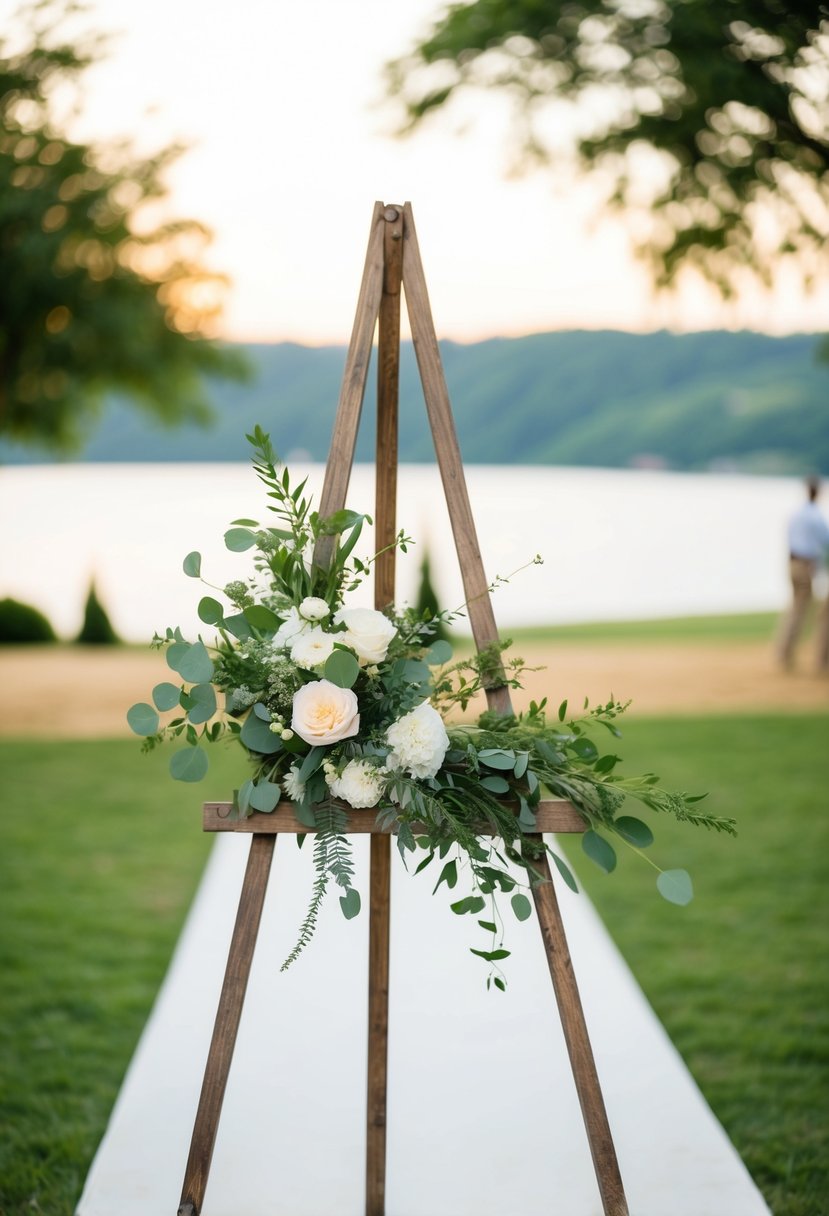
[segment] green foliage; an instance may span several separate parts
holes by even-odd
[[[364,560],[354,552],[366,517],[347,509],[322,517],[279,462],[268,435],[257,426],[249,436],[255,472],[265,488],[276,526],[236,519],[225,538],[231,551],[252,551],[253,576],[227,584],[224,592],[241,611],[246,631],[235,632],[220,600],[202,597],[198,615],[217,629],[213,642],[189,642],[176,627],[154,640],[183,681],[177,699],[175,685],[164,683],[153,689],[153,705],[143,701],[129,709],[127,721],[149,752],[166,740],[183,742],[170,761],[171,776],[183,782],[199,781],[209,766],[204,744],[234,739],[247,751],[255,771],[237,792],[235,814],[272,813],[283,789],[301,823],[316,831],[314,856],[317,872],[309,907],[285,967],[295,960],[311,938],[331,878],[341,888],[340,907],[349,920],[360,911],[347,832],[347,808],[374,809],[379,827],[394,834],[404,864],[420,850],[416,874],[438,857],[445,862],[435,888],[456,886],[459,866],[466,870],[472,891],[449,906],[457,915],[476,914],[492,903],[490,945],[471,951],[491,965],[486,985],[502,992],[507,985],[499,964],[508,956],[495,897],[546,881],[536,862],[547,850],[537,830],[537,812],[543,789],[570,801],[584,817],[584,851],[608,873],[616,867],[616,854],[605,835],[613,833],[638,854],[654,839],[649,827],[632,816],[616,817],[628,796],[681,821],[733,833],[733,821],[699,810],[700,798],[661,790],[654,775],[619,776],[615,751],[604,754],[591,733],[602,727],[615,739],[624,705],[614,700],[569,718],[564,701],[553,723],[547,721],[544,700],[519,717],[486,712],[475,725],[453,726],[451,712],[485,690],[522,687],[523,659],[502,657],[508,643],[498,641],[455,663],[450,643],[434,637],[435,625],[462,614],[350,608],[345,597],[360,584],[379,555]],[[664,874],[654,861],[660,894],[677,904],[692,897],[676,869]],[[184,574],[201,578],[201,560],[192,552],[184,561]],[[519,920],[529,915],[530,903],[519,891],[511,904]],[[574,886],[564,861],[554,855],[559,872]],[[405,551],[408,539],[401,531],[391,545]],[[163,705],[175,716],[163,723],[158,712]],[[215,689],[226,695],[221,711]]]
[[[444,341],[441,348],[461,448],[467,463],[544,464],[624,467],[655,458],[671,468],[699,470],[722,466],[756,473],[799,474],[817,470],[829,476],[829,428],[825,426],[826,370],[816,362],[820,341],[814,334],[779,337],[744,332],[664,333],[635,334],[608,331],[548,333],[462,345]],[[257,383],[246,388],[211,382],[217,417],[209,430],[188,426],[170,434],[147,427],[141,417],[116,400],[110,403],[97,431],[82,450],[87,460],[242,461],[248,457],[240,426],[249,429],[279,401],[279,428],[284,449],[305,448],[316,461],[326,459],[329,428],[328,403],[337,396],[345,351],[341,348],[312,349],[283,344],[249,348]],[[401,388],[400,449],[402,461],[430,463],[435,455],[410,342],[401,348]],[[360,429],[356,459],[374,460],[371,427]],[[33,458],[22,449],[0,441],[0,459],[10,463]]]
[[[22,442],[62,451],[77,446],[107,391],[115,390],[167,424],[209,417],[202,376],[241,376],[245,361],[205,336],[219,307],[223,278],[205,269],[200,260],[210,235],[203,225],[188,219],[148,224],[149,206],[166,197],[165,174],[183,149],[174,145],[142,159],[122,144],[91,146],[72,141],[64,132],[53,97],[75,90],[80,76],[104,54],[103,39],[83,34],[68,42],[65,26],[81,7],[68,0],[27,0],[16,16],[14,32],[0,40],[0,250],[4,267],[0,286],[0,432]]]
[[[815,84],[829,70],[829,54],[819,5],[750,0],[729,7],[697,1],[641,5],[623,0],[559,0],[541,5],[534,0],[474,0],[452,5],[408,55],[389,66],[389,90],[402,101],[409,130],[467,86],[503,89],[514,103],[519,141],[532,161],[549,161],[558,173],[572,163],[607,182],[607,203],[637,219],[640,250],[650,261],[657,284],[671,283],[684,265],[698,269],[726,295],[753,275],[767,282],[782,258],[810,284],[826,266],[826,236],[829,229],[829,113],[825,89]]]
[[[109,645],[116,644],[120,641],[98,596],[93,582],[90,587],[85,606],[83,623],[77,638],[77,643],[97,645]]]
[[[40,643],[56,641],[56,636],[51,624],[44,614],[34,607],[8,597],[0,600],[0,644]]]

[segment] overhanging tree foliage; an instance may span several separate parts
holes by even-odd
[[[95,36],[65,41],[60,30],[66,18],[83,10],[69,0],[43,0],[25,5],[17,14],[14,33],[0,42],[0,435],[57,449],[73,447],[108,391],[119,391],[167,423],[209,415],[203,383],[204,374],[241,376],[246,368],[238,356],[208,338],[207,331],[219,308],[224,278],[206,270],[200,260],[211,234],[195,220],[152,223],[150,206],[165,198],[164,172],[183,149],[173,145],[148,158],[134,156],[127,145],[91,146],[70,140],[58,115],[54,92],[75,85],[82,72],[102,55],[103,41]]]
[[[651,261],[657,285],[671,285],[682,267],[696,267],[726,295],[751,279],[769,282],[784,258],[808,285],[826,266],[829,222],[829,8],[794,0],[476,0],[451,6],[421,44],[389,66],[390,91],[405,105],[408,130],[448,103],[466,86],[502,90],[513,97],[523,150],[559,166],[568,159],[579,169],[595,169],[608,183],[608,201],[629,216],[636,213],[637,250]]]

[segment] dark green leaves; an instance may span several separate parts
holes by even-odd
[[[653,833],[647,824],[633,816],[619,816],[614,821],[614,828],[621,837],[629,843],[639,848],[649,847],[653,842]]]
[[[450,905],[451,909],[455,914],[460,915],[481,912],[485,906],[485,901],[483,897],[479,896],[469,896]]]
[[[223,619],[224,611],[221,603],[214,598],[209,596],[205,596],[200,601],[198,607],[198,613],[199,617],[204,623],[212,625],[221,623]]]
[[[183,561],[183,571],[188,577],[199,578],[201,573],[201,555],[198,551],[193,551],[186,556]]]
[[[260,632],[269,633],[275,632],[279,626],[279,620],[273,612],[263,605],[251,605],[245,608],[242,615],[249,625]]]
[[[446,882],[447,886],[451,889],[455,887],[457,882],[457,866],[455,860],[451,860],[445,864],[436,883],[432,893],[434,894],[443,882]]]
[[[582,847],[587,856],[606,873],[610,873],[615,869],[617,862],[615,851],[608,841],[591,829],[582,834]]]
[[[135,734],[142,736],[153,735],[159,728],[159,717],[155,709],[147,703],[137,703],[129,709],[126,716],[128,724]],[[176,690],[176,699],[179,694]]]

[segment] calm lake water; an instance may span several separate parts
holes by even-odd
[[[494,595],[495,617],[502,626],[778,609],[786,602],[785,524],[804,492],[798,479],[640,471],[469,465],[466,476],[487,577],[506,576],[541,553],[545,564],[524,570]],[[170,624],[195,632],[197,600],[209,590],[181,573],[182,558],[193,549],[203,553],[203,576],[218,587],[249,572],[250,554],[229,554],[221,540],[229,522],[241,516],[266,521],[265,493],[247,465],[223,464],[36,465],[0,469],[0,592],[38,605],[66,637],[78,630],[89,581],[93,576],[118,633],[129,640],[144,641]],[[398,602],[416,595],[421,554],[428,549],[442,605],[453,608],[464,600],[438,472],[434,465],[400,467],[398,523],[416,540],[416,546],[398,560]],[[348,505],[371,514],[374,507],[373,466],[354,466]],[[293,477],[307,476],[317,498],[325,469],[321,465],[294,465]],[[370,538],[361,547],[366,556],[373,552]]]

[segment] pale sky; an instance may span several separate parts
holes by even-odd
[[[344,342],[350,333],[374,200],[412,203],[438,334],[460,340],[565,328],[749,327],[775,332],[829,329],[829,287],[811,300],[781,289],[774,299],[755,295],[727,308],[703,293],[675,302],[652,302],[643,270],[631,261],[622,227],[610,219],[588,228],[590,183],[556,198],[549,174],[508,181],[506,104],[499,98],[478,96],[466,104],[474,120],[460,137],[449,119],[440,118],[408,141],[389,139],[394,112],[383,104],[382,64],[405,50],[443,6],[433,0],[240,0],[232,4],[189,0],[92,0],[95,27],[118,34],[110,58],[87,74],[84,109],[75,130],[86,139],[130,135],[144,152],[177,138],[194,145],[170,175],[173,211],[206,222],[217,235],[208,260],[231,276],[221,333],[234,340]],[[0,19],[5,27],[17,4],[0,0]]]

